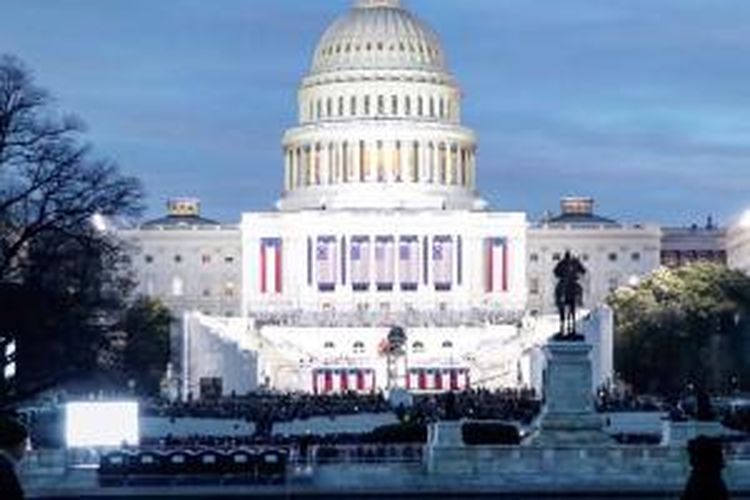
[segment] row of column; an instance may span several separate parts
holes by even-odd
[[[402,96],[394,95],[370,95],[360,96],[352,95],[348,99],[343,96],[313,99],[308,100],[304,115],[299,118],[302,124],[325,119],[337,119],[359,117],[387,117],[445,119],[457,123],[460,119],[459,99],[447,98],[440,96],[417,96],[412,99],[411,95]]]
[[[476,179],[476,154],[474,146],[454,143],[423,141],[346,141],[338,142],[307,144],[285,148],[285,187],[287,191],[310,186],[368,182],[389,183],[414,183],[459,186],[474,190]]]

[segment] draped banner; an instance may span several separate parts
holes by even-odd
[[[468,368],[445,368],[439,367],[433,368],[427,367],[425,368],[413,368],[409,370],[406,381],[407,389],[423,392],[462,391],[470,388],[470,373]]]
[[[282,240],[279,238],[265,238],[261,240],[260,251],[260,263],[259,267],[260,281],[261,294],[274,293],[282,293]]]
[[[433,281],[435,285],[435,289],[441,291],[446,291],[451,290],[453,282],[452,276],[453,272],[453,239],[449,236],[436,236],[433,240],[433,249],[432,253],[433,263]]]
[[[389,291],[393,290],[395,278],[395,239],[391,236],[381,236],[376,238],[375,249],[376,281],[377,287],[379,291]]]
[[[507,292],[509,287],[508,263],[509,255],[508,243],[506,238],[488,238],[486,241],[486,288],[488,293]]]
[[[321,368],[313,370],[312,385],[314,394],[321,394],[344,393],[348,392],[367,393],[375,391],[376,387],[375,371],[370,368],[355,368],[334,367],[330,368]]]
[[[369,237],[355,237],[351,237],[350,262],[350,278],[353,289],[359,291],[368,290],[370,285],[370,241]]]
[[[404,291],[414,291],[418,288],[420,268],[419,255],[419,240],[417,236],[401,236],[399,246],[399,276],[401,289]]]
[[[337,258],[336,245],[337,239],[333,236],[321,236],[317,238],[316,249],[316,271],[318,287],[320,291],[331,291],[335,290],[337,279]]]

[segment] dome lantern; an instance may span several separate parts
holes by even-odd
[[[356,0],[355,7],[358,8],[376,8],[380,7],[389,8],[401,8],[400,0]]]

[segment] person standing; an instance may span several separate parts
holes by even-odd
[[[18,477],[18,473],[17,468],[24,457],[27,447],[29,436],[27,429],[17,421],[13,419],[5,417],[0,417],[0,497],[4,500],[20,500],[24,499],[24,493]]]

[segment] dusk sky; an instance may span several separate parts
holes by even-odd
[[[600,214],[631,222],[693,223],[713,214],[723,223],[750,205],[750,0],[404,0],[405,4],[441,35],[451,68],[465,91],[463,122],[479,134],[479,187],[495,209],[525,211],[535,220],[547,209],[557,211],[560,196],[571,194],[595,196]],[[316,41],[333,19],[350,7],[352,0],[0,0],[0,52],[18,55],[34,72],[39,83],[56,95],[60,108],[77,113],[90,126],[87,136],[100,155],[115,159],[126,173],[141,177],[148,192],[149,216],[161,214],[167,197],[185,195],[201,197],[205,216],[237,222],[242,211],[271,210],[281,189],[283,165],[280,142],[284,129],[296,123],[296,87],[308,69]]]

